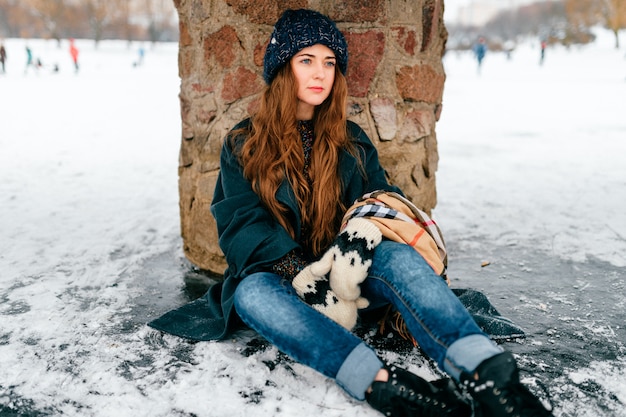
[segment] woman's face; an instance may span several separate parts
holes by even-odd
[[[300,120],[308,120],[312,119],[315,107],[323,102],[330,94],[334,83],[336,60],[334,52],[329,48],[321,44],[317,44],[300,50],[291,60],[291,67],[294,75],[297,81],[298,89],[297,95],[298,99],[297,118]]]

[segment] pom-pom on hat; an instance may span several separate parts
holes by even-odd
[[[332,20],[326,16],[316,11],[304,9],[290,10],[285,11],[276,23],[264,56],[264,72],[263,76],[267,84],[271,83],[280,68],[288,62],[296,53],[305,48],[317,44],[325,45],[335,53],[338,67],[345,76],[347,69],[348,57],[347,44],[343,35]]]

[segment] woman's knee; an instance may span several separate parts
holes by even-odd
[[[423,276],[436,275],[420,254],[414,248],[402,243],[390,241],[383,241],[376,249],[373,260],[372,270],[381,272],[393,270],[395,275],[405,276],[408,275],[418,275]]]
[[[234,302],[236,310],[239,312],[246,310],[255,310],[257,306],[267,304],[270,291],[267,291],[273,286],[271,282],[273,277],[269,274],[257,273],[244,278],[237,286],[234,296]]]

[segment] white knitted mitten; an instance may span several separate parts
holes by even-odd
[[[382,241],[382,234],[378,227],[370,221],[363,218],[352,218],[347,222],[346,226],[337,237],[327,251],[319,261],[311,265],[313,274],[320,276],[329,273],[330,288],[340,297],[347,300],[356,300],[360,295],[360,289],[359,284],[365,280],[371,265],[375,247]]]
[[[293,280],[293,286],[300,297],[316,309],[340,324],[350,330],[355,326],[357,319],[357,309],[368,307],[369,301],[360,296],[360,284],[367,277],[372,261],[374,249],[382,240],[382,235],[378,227],[368,220],[361,218],[353,218],[348,221],[345,228],[341,231],[333,243],[321,259],[305,267]]]
[[[320,312],[341,325],[350,331],[356,324],[358,315],[357,309],[368,307],[369,303],[364,297],[358,297],[353,300],[346,300],[337,296],[330,287],[328,278],[325,274],[320,276],[313,273],[312,271],[314,263],[304,268],[293,280],[292,284],[298,295],[308,304]]]

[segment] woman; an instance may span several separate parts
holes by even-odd
[[[220,245],[228,263],[224,282],[211,288],[202,302],[210,318],[202,327],[208,338],[226,338],[241,321],[293,358],[334,379],[350,396],[367,402],[388,416],[426,415],[469,416],[472,408],[447,380],[429,382],[402,369],[384,364],[370,347],[350,331],[354,321],[343,322],[331,311],[333,303],[353,302],[349,308],[377,308],[391,304],[402,315],[413,337],[430,357],[473,396],[485,416],[550,416],[538,400],[519,383],[517,367],[511,354],[502,351],[479,328],[439,275],[412,246],[381,238],[379,230],[353,221],[340,233],[345,211],[365,194],[379,189],[401,197],[401,191],[387,182],[375,148],[361,128],[346,119],[347,87],[345,77],[349,55],[344,37],[330,18],[311,10],[287,10],[276,23],[264,59],[264,77],[267,84],[257,114],[236,126],[226,139],[221,153],[221,169],[211,209],[217,223]],[[365,275],[351,288],[357,292],[350,296],[340,283],[353,278],[349,270],[355,262],[340,263],[346,245],[355,245],[361,235],[366,243],[356,262],[365,267]],[[308,294],[322,295],[315,302]]]

